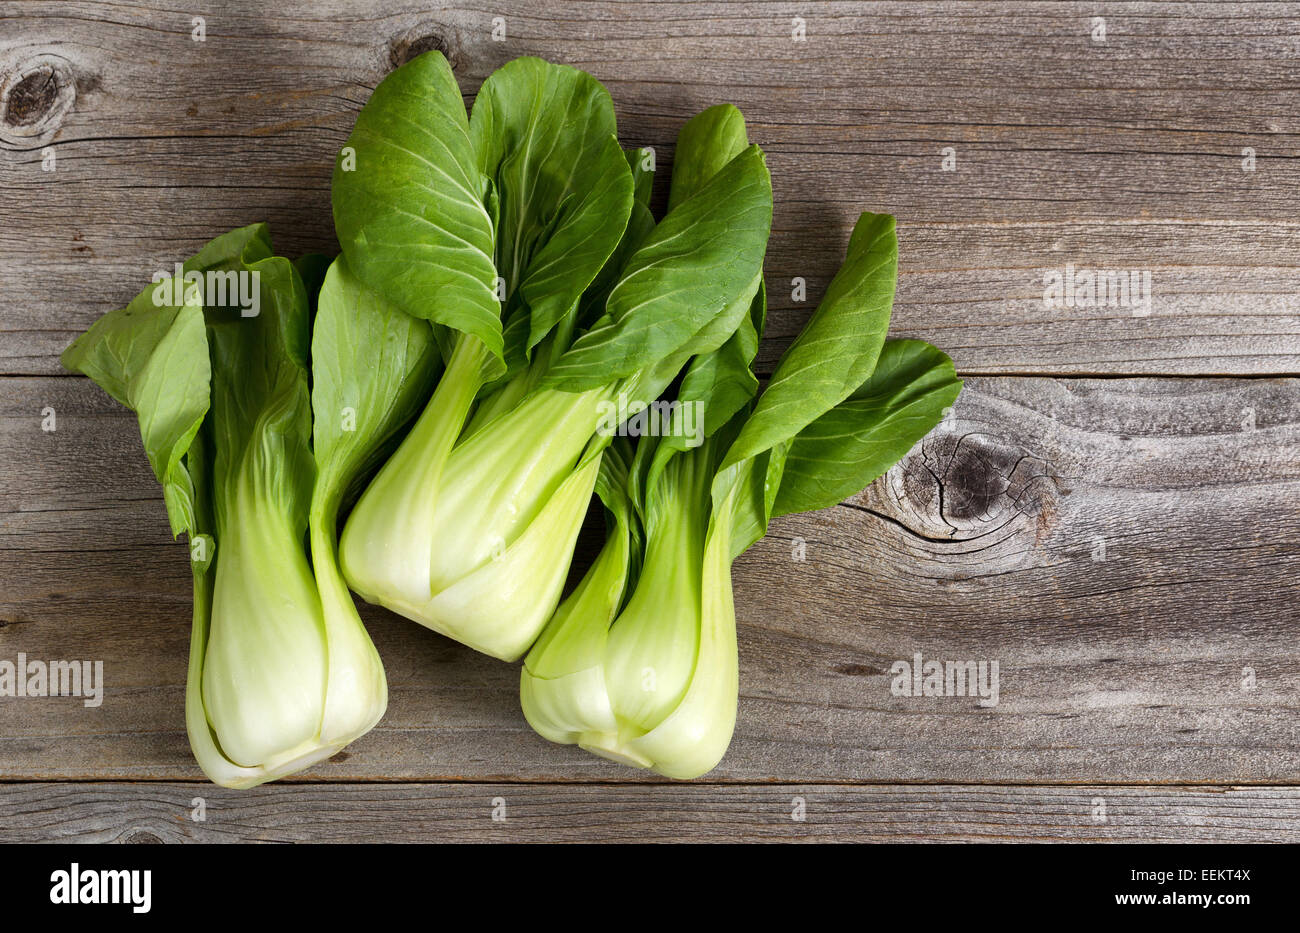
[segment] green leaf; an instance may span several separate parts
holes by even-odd
[[[317,471],[313,510],[332,526],[335,511],[351,485],[355,486],[402,427],[418,412],[430,392],[440,360],[431,327],[426,321],[412,317],[361,283],[342,256],[331,265],[320,291],[319,304],[312,335],[312,404],[314,415],[313,442]]]
[[[897,243],[893,216],[863,213],[852,234],[846,258],[807,325],[783,355],[754,412],[724,462],[724,469],[790,440],[806,426],[850,396],[873,371],[887,332],[894,297],[897,266]]]
[[[654,450],[654,465],[645,472],[644,480],[653,487],[659,480],[664,465],[670,458],[698,443],[700,435],[711,438],[753,399],[758,389],[758,381],[751,368],[758,347],[766,311],[766,292],[761,283],[751,299],[748,314],[730,314],[725,317],[733,331],[721,345],[692,357],[677,392],[678,408],[674,410],[671,429]],[[748,146],[744,120],[738,109],[730,105],[721,105],[705,110],[688,121],[679,134],[669,205],[679,203],[698,191]]]
[[[303,255],[294,261],[294,266],[302,280],[308,297],[310,312],[310,318],[314,319],[317,312],[319,293],[327,273],[334,260],[329,255],[315,253]]]
[[[767,291],[760,282],[746,313],[729,313],[725,318],[733,331],[721,346],[694,355],[677,390],[677,402],[682,403],[673,414],[673,426],[654,450],[654,465],[644,475],[651,488],[657,485],[668,460],[698,443],[699,433],[710,439],[751,402],[759,387],[752,368],[767,311]],[[696,193],[749,145],[744,116],[730,104],[722,104],[694,115],[677,135],[677,153],[672,172],[672,188],[668,204],[677,204]],[[715,443],[707,456],[712,458],[721,447]],[[696,339],[704,347],[712,346],[710,341]]]
[[[500,309],[496,296],[493,219],[485,202],[489,187],[479,167],[461,94],[446,59],[438,52],[428,52],[399,67],[381,82],[359,114],[353,130],[334,165],[332,196],[336,232],[353,271],[363,283],[409,313],[475,336],[499,358],[502,352]]]
[[[720,334],[708,327],[720,315],[747,308],[759,284],[761,265],[771,221],[771,184],[762,153],[755,145],[734,159],[699,191],[672,210],[631,257],[607,301],[606,312],[552,368],[546,383],[567,391],[583,391],[616,381],[662,362],[700,334],[708,334],[713,346],[697,341],[691,348],[691,355],[720,346],[735,328],[735,320]]]
[[[118,401],[137,413],[144,448],[157,479],[162,485],[173,536],[194,531],[193,488],[183,460],[208,410],[210,371],[202,308],[196,304],[154,306],[151,286],[125,309],[104,315],[63,353],[62,362],[67,369],[88,375]]]
[[[527,346],[530,350],[571,310],[618,244],[626,226],[633,196],[633,178],[617,138],[614,107],[606,89],[591,75],[574,68],[527,56],[512,61],[492,73],[479,90],[470,120],[470,135],[478,156],[478,171],[494,181],[499,204],[495,264],[504,281],[508,301],[516,295],[531,318]]]
[[[846,258],[808,324],[783,355],[770,382],[722,462],[712,488],[714,510],[731,509],[731,556],[736,557],[764,534],[781,488],[791,442],[801,431],[854,393],[874,370],[887,332],[895,285],[897,262],[897,243],[892,216],[863,213],[853,231]]]
[[[269,226],[265,223],[256,223],[218,236],[205,245],[190,259],[183,264],[186,271],[231,270],[243,270],[253,263],[273,256]]]
[[[646,163],[650,150],[643,147],[625,149],[625,155],[632,174],[633,182],[634,202],[648,209],[653,191],[654,169],[647,167]]]
[[[962,385],[948,356],[927,343],[916,340],[886,341],[874,373],[850,398],[805,427],[791,443],[773,515],[827,508],[858,492],[894,465],[942,420],[944,411],[955,402]]]
[[[194,487],[184,459],[209,409],[210,367],[201,289],[190,289],[182,276],[157,279],[125,308],[104,315],[66,349],[61,360],[66,369],[88,375],[117,401],[137,412],[144,449],[163,492],[173,535],[196,532]],[[218,236],[182,265],[182,273],[235,270],[272,254],[266,224],[256,224]]]
[[[712,436],[754,397],[758,389],[758,381],[751,368],[757,351],[766,311],[766,289],[761,285],[752,298],[749,315],[740,318],[733,334],[716,350],[699,355],[691,361],[678,392],[678,399],[684,403],[700,403],[704,408],[704,435]],[[687,122],[678,135],[670,198],[670,209],[701,189],[734,158],[746,149],[748,142],[743,116],[734,105],[724,104],[706,109]],[[674,433],[665,441],[670,448],[685,449],[685,438]]]
[[[645,241],[655,227],[655,220],[648,206],[638,201],[633,203],[627,226],[618,245],[580,300],[579,311],[574,323],[580,328],[588,328],[604,314],[609,295],[621,277],[628,260]]]
[[[721,104],[707,109],[691,118],[680,130],[677,139],[668,207],[670,211],[678,204],[691,197],[749,145],[743,114],[732,104]]]

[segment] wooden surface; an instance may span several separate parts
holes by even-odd
[[[501,3],[494,5],[283,0],[268,14],[260,3],[0,2],[0,657],[102,658],[108,690],[96,710],[71,699],[0,699],[0,840],[118,841],[340,839],[1290,840],[1300,834],[1300,221],[1299,5],[1187,3]],[[530,53],[587,68],[612,90],[625,144],[654,145],[667,166],[676,129],[693,112],[721,100],[738,103],[768,155],[778,203],[766,270],[774,311],[761,359],[768,367],[820,297],[858,210],[890,211],[900,219],[900,283],[892,334],[925,338],[951,352],[968,385],[951,418],[872,488],[836,509],[783,519],[734,567],[742,667],[739,723],[728,758],[702,783],[668,784],[537,738],[518,713],[517,672],[377,609],[364,612],[390,675],[391,708],[380,726],[334,759],[283,785],[238,794],[203,784],[183,733],[189,590],[185,545],[174,543],[131,416],[86,380],[62,374],[56,356],[75,334],[218,231],[266,218],[284,254],[332,248],[328,186],[331,159],[370,89],[396,62],[433,46],[447,51],[467,95],[502,61]],[[1000,701],[892,696],[890,665],[914,656],[999,661]],[[1045,307],[1044,271],[1076,267],[1150,271],[1152,309]],[[808,303],[789,300],[792,277],[807,279]],[[210,802],[205,823],[188,819],[193,796]],[[206,17],[207,41],[190,40],[193,15]],[[505,17],[506,42],[492,41],[492,16]],[[1106,42],[1091,40],[1094,16],[1106,17]],[[791,41],[792,17],[804,18],[807,41]],[[942,172],[943,147],[954,147],[958,170]],[[490,819],[494,797],[506,800],[506,822]],[[57,412],[57,431],[41,431],[44,408]],[[809,817],[789,818],[800,795]]]
[[[432,784],[268,785],[244,793],[185,783],[112,784],[36,783],[0,786],[0,803],[12,828],[6,838],[22,842],[62,841],[139,843],[199,842],[420,842],[432,839],[461,842],[672,842],[687,837],[698,841],[877,842],[1055,841],[1063,837],[1110,842],[1182,842],[1191,837],[1214,842],[1300,842],[1300,794],[1293,788],[1192,787],[1013,787],[941,785],[813,785]]]

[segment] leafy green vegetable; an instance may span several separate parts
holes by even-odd
[[[504,284],[502,355],[495,366],[463,336],[447,337],[448,367],[421,419],[360,499],[344,530],[340,551],[345,577],[360,595],[496,657],[516,659],[529,647],[559,601],[579,526],[599,477],[606,407],[621,401],[642,407],[661,393],[691,355],[717,348],[735,331],[754,297],[771,217],[770,178],[756,146],[734,155],[709,182],[653,227],[629,166],[637,163],[617,146],[612,104],[601,86],[582,72],[523,58],[493,73],[478,94],[468,133],[496,218],[493,265]],[[368,228],[339,228],[346,256],[377,241],[366,229],[392,229],[392,236],[425,236],[428,231],[385,225],[384,196],[371,205],[377,217]],[[438,89],[408,90],[402,97],[376,94],[366,108],[404,108]],[[357,125],[405,127],[417,114],[364,115]],[[335,206],[358,196],[346,175],[336,173]],[[393,173],[365,181],[366,190],[404,183]],[[412,296],[393,292],[393,300],[412,311]],[[457,327],[449,318],[428,312],[430,320]],[[357,175],[365,171],[364,153],[358,148]]]
[[[136,413],[146,454],[162,487],[172,534],[189,536],[194,592],[185,721],[197,762],[216,783],[248,788],[320,762],[375,725],[388,703],[384,670],[348,589],[492,656],[525,660],[520,695],[526,718],[543,736],[679,779],[706,773],[723,758],[735,724],[739,674],[730,563],[766,532],[771,516],[832,506],[881,475],[934,426],[961,389],[950,359],[920,340],[886,341],[898,259],[893,217],[862,214],[839,273],[762,393],[752,367],[767,317],[762,265],[772,219],[772,181],[736,107],[712,106],[687,122],[678,137],[666,215],[652,214],[653,152],[621,148],[608,91],[584,71],[527,57],[505,64],[484,82],[469,114],[445,57],[430,51],[387,75],[364,106],[334,166],[331,203],[342,256],[276,257],[265,224],[226,233],[74,341],[62,358]],[[606,545],[564,602],[560,602],[577,535],[594,491],[608,511]]]
[[[765,533],[769,515],[831,506],[877,477],[934,427],[961,387],[946,356],[918,340],[883,343],[893,294],[896,253],[892,218],[864,215],[851,240],[847,259],[814,316],[783,357],[767,390],[751,405],[757,384],[750,369],[765,315],[760,296],[728,342],[694,358],[678,390],[678,402],[701,402],[715,410],[707,441],[694,449],[675,436],[641,439],[624,488],[601,494],[613,518],[607,544],[574,593],[562,604],[524,662],[520,702],[533,729],[554,742],[575,743],[599,755],[676,778],[693,778],[714,768],[724,755],[734,729],[738,686],[735,616],[730,575],[730,561]],[[697,117],[680,147],[672,186],[705,186],[711,151],[726,151],[737,135],[736,121],[717,109]],[[629,502],[635,504],[645,530],[641,569],[633,556]]]
[[[494,71],[478,92],[471,119],[471,133],[481,174],[492,181],[498,198],[497,267],[508,293],[527,309],[530,323],[527,350],[535,346],[571,312],[576,301],[604,264],[625,230],[633,196],[632,175],[618,140],[612,102],[605,88],[586,72],[525,56]]]
[[[961,386],[950,358],[929,344],[918,340],[886,340],[873,374],[850,397],[803,428],[790,442],[773,514],[778,515],[830,507],[859,491],[903,458],[920,437],[928,433],[957,398]]]
[[[475,336],[498,358],[502,351],[499,303],[496,292],[496,268],[493,261],[495,220],[488,202],[489,184],[479,169],[460,92],[444,56],[428,52],[399,67],[379,84],[357,118],[356,125],[335,164],[332,200],[336,233],[359,280],[409,313]]]
[[[312,559],[323,600],[329,676],[321,736],[321,742],[345,742],[375,725],[386,707],[386,686],[381,662],[360,621],[338,565],[336,530],[340,506],[375,469],[401,430],[417,412],[441,363],[429,324],[408,315],[366,288],[352,275],[344,257],[337,258],[323,280],[312,336],[312,373],[313,441],[317,472],[311,500],[310,542]]]
[[[454,484],[467,458],[451,459],[454,446],[486,422],[514,410],[538,377],[527,357],[538,344],[537,365],[564,349],[576,326],[577,303],[624,234],[633,197],[631,171],[617,142],[612,102],[599,83],[579,70],[520,58],[488,77],[468,121],[449,68],[439,53],[426,53],[389,75],[364,107],[348,145],[355,153],[355,171],[348,171],[342,153],[333,179],[336,225],[345,254],[360,278],[393,303],[446,329],[440,336],[447,356],[447,369],[416,426],[356,505],[340,545],[347,580],[364,596],[493,653],[511,653],[514,635],[476,629],[510,624],[474,594],[500,592],[488,563],[504,554],[506,538],[493,528],[464,542],[464,507],[473,530],[485,508],[499,507],[512,544],[553,493],[558,531],[566,534],[571,512],[585,508],[596,466],[566,485],[551,479],[575,465],[566,448],[539,459],[515,459],[516,472],[494,492],[482,488],[482,464],[474,464],[460,490]],[[516,563],[544,545],[541,526],[496,571],[519,572]],[[558,399],[528,414],[562,420],[576,400]],[[518,489],[540,470],[547,476],[526,502]],[[538,585],[560,587],[567,559]],[[447,528],[463,532],[455,552],[443,545]],[[475,402],[486,389],[477,423],[468,424]]]
[[[201,296],[181,277],[158,280],[139,294],[126,308],[103,316],[65,350],[61,360],[66,369],[87,374],[120,403],[138,412],[145,451],[163,490],[173,535],[195,531],[194,487],[184,458],[208,410],[210,371]],[[241,269],[270,255],[265,227],[257,224],[217,237],[181,267],[184,274]]]
[[[164,486],[173,532],[190,537],[194,587],[194,607],[186,706],[187,727],[196,759],[211,779],[224,786],[249,787],[302,769],[331,755],[375,725],[387,705],[383,668],[339,573],[334,556],[335,521],[342,497],[391,434],[411,415],[436,362],[430,326],[385,304],[352,280],[341,260],[331,268],[321,287],[315,333],[309,337],[309,297],[295,264],[273,255],[266,225],[256,225],[219,237],[183,266],[183,272],[231,272],[245,276],[260,296],[256,316],[184,278],[167,282],[184,305],[157,305],[157,284],[141,294],[127,308],[104,316],[63,354],[65,367],[88,374],[138,415],[147,454]],[[315,440],[307,367],[309,338],[314,354]]]
[[[760,148],[752,145],[735,157],[705,185],[670,211],[629,259],[606,302],[605,312],[551,369],[544,384],[570,391],[582,391],[631,377],[690,346],[691,339],[711,325],[724,338],[734,330],[760,284],[759,271],[771,220],[771,183]]]

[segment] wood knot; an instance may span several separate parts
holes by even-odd
[[[163,840],[158,836],[150,832],[144,831],[138,831],[131,834],[122,840],[122,844],[163,844]]]
[[[972,540],[1015,523],[1018,529],[1028,522],[1036,543],[1044,539],[1056,522],[1060,488],[1049,461],[1009,441],[985,432],[940,429],[911,452],[886,478],[898,512],[911,513],[908,526],[920,525],[928,537],[955,541]]]
[[[6,99],[4,118],[5,123],[12,127],[28,126],[36,123],[46,115],[55,104],[58,93],[58,82],[53,70],[42,70],[25,76],[12,87]]]
[[[434,29],[426,26],[415,28],[406,34],[391,41],[388,48],[389,65],[394,69],[429,51],[437,51],[443,54],[454,73],[464,64],[461,44],[452,30],[440,28]]]
[[[53,136],[75,104],[77,93],[77,81],[67,60],[57,55],[43,53],[25,59],[4,69],[0,92],[0,137],[14,146],[26,146],[47,141]]]

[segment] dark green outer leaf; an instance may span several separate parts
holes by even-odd
[[[850,238],[847,257],[807,325],[783,355],[770,382],[725,461],[724,469],[792,439],[800,430],[850,396],[873,371],[887,332],[895,288],[897,265],[897,243],[892,216],[863,213]]]
[[[927,343],[915,340],[886,341],[875,372],[853,396],[805,427],[791,444],[773,514],[778,515],[830,507],[857,493],[890,468],[943,419],[944,410],[954,403],[962,387],[949,357]]]
[[[478,158],[478,171],[495,182],[499,205],[495,264],[505,280],[507,297],[518,293],[531,320],[527,348],[535,346],[574,306],[619,243],[633,200],[633,178],[617,138],[613,104],[605,88],[588,73],[529,56],[511,61],[490,75],[478,92],[470,122],[470,133]]]
[[[205,245],[189,260],[184,263],[185,270],[243,270],[253,263],[272,256],[273,252],[269,228],[266,223],[256,223],[218,236]]]
[[[761,283],[751,301],[749,314],[739,319],[733,333],[715,350],[697,355],[690,363],[678,392],[678,401],[704,405],[704,435],[712,436],[756,395],[759,383],[750,368],[757,351],[766,310],[766,292]],[[740,111],[729,103],[706,109],[687,122],[678,135],[670,196],[670,207],[685,200],[700,189],[748,146],[745,123]],[[666,447],[685,450],[686,440],[678,431],[666,439]]]
[[[769,385],[723,461],[713,485],[713,508],[731,508],[731,551],[733,559],[764,535],[781,487],[791,442],[800,431],[852,394],[874,370],[889,324],[896,276],[897,248],[893,217],[863,213],[851,237],[846,259],[809,323],[784,354]]]
[[[460,90],[443,55],[430,51],[401,66],[382,81],[360,113],[345,146],[355,150],[355,170],[345,172],[343,154],[336,162],[331,191],[336,232],[354,274],[373,290],[411,314],[478,337],[499,358],[502,351],[500,308],[496,296],[493,222],[485,202],[488,187],[479,169]]]
[[[685,455],[705,458],[716,468],[718,454],[733,442],[738,424],[728,424],[751,401],[759,385],[751,369],[766,315],[766,293],[760,282],[749,303],[749,314],[728,315],[727,327],[735,329],[719,347],[705,350],[693,358],[677,392],[680,403],[704,403],[705,450]],[[678,136],[669,205],[680,203],[698,191],[749,144],[741,112],[728,104],[708,109],[687,122]],[[644,512],[659,498],[652,494],[664,478],[669,461],[689,448],[684,430],[678,430],[656,443],[639,474],[648,491],[637,498]],[[748,534],[748,526],[743,519],[752,497],[753,463],[743,477],[744,484],[732,513],[742,517],[740,534]],[[658,368],[675,370],[684,360],[680,352]],[[760,483],[755,514],[765,515]],[[707,515],[707,504],[701,501],[700,505]]]
[[[749,145],[743,114],[732,104],[722,104],[709,108],[694,116],[684,124],[677,137],[668,207],[670,211],[678,204],[692,196]]]
[[[639,386],[647,395],[656,394],[690,356],[689,364],[678,391],[678,402],[704,406],[703,435],[711,437],[754,397],[759,384],[751,369],[765,319],[766,293],[761,281],[750,302],[750,315],[740,316],[737,307],[711,321],[707,329],[655,367],[659,371]],[[748,147],[744,118],[736,107],[725,103],[705,110],[688,121],[678,135],[670,196],[670,207],[689,198]],[[648,472],[648,482],[655,483],[666,460],[689,445],[679,416],[675,429],[655,451],[656,467]],[[724,343],[717,345],[717,334],[727,334]],[[678,413],[689,411],[683,406]]]
[[[554,365],[546,382],[557,388],[577,392],[605,385],[662,362],[709,325],[718,316],[739,306],[743,314],[758,286],[761,264],[771,221],[771,185],[761,150],[752,146],[720,171],[707,185],[668,214],[626,264],[623,276],[610,294],[605,315]],[[719,346],[736,326],[735,320],[712,346]]]

